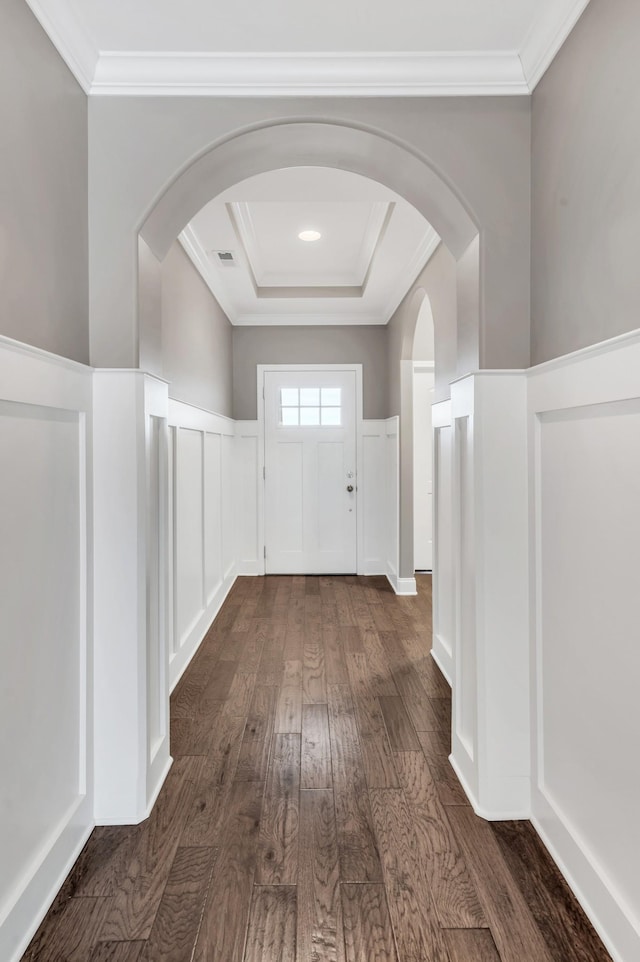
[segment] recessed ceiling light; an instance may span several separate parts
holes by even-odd
[[[306,242],[311,242],[319,240],[321,237],[321,233],[316,230],[310,229],[301,231],[298,235],[299,239]]]

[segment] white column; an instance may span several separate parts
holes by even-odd
[[[95,808],[97,824],[137,823],[147,816],[171,763],[168,732],[168,658],[166,641],[167,429],[168,388],[165,382],[136,370],[97,370],[94,374],[94,570]]]
[[[452,408],[454,443],[455,670],[453,718],[452,762],[477,813],[488,819],[528,818],[530,809],[529,613],[528,508],[526,381],[524,373],[480,372],[452,384]]]

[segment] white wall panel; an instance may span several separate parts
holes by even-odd
[[[93,373],[94,561],[93,567],[95,704],[95,817],[98,824],[135,823],[147,817],[169,769],[167,654],[167,441],[167,383],[136,370],[98,370]]]
[[[399,574],[399,553],[400,549],[399,540],[400,511],[399,498],[399,418],[395,416],[386,420],[386,431],[384,456],[385,466],[385,510],[384,514],[386,525],[385,547],[386,551],[386,570],[387,576],[395,592],[399,594],[415,594],[415,578],[400,579]]]
[[[19,958],[93,825],[92,798],[92,692],[86,681],[91,659],[87,612],[88,521],[90,470],[86,455],[90,452],[91,370],[0,337],[0,580],[2,600],[0,611],[0,768],[2,775],[0,805],[0,958],[11,961]]]
[[[640,826],[636,815],[640,796],[640,702],[637,689],[640,676],[640,647],[637,642],[640,619],[640,512],[640,337],[626,337],[532,369],[529,376],[530,472],[533,505],[532,544],[534,595],[533,641],[535,672],[533,688],[534,766],[533,821],[593,921],[614,959],[627,962],[640,958],[640,877],[633,852],[640,851]]]
[[[387,545],[388,539],[386,465],[386,421],[365,420],[363,424],[360,463],[358,475],[358,511],[362,514],[361,523],[362,534],[361,539],[359,573],[366,575],[387,575]]]
[[[264,556],[261,523],[261,496],[263,482],[261,460],[261,450],[257,421],[239,421],[235,424],[233,483],[235,499],[235,510],[236,554],[238,574],[249,575],[264,574]]]
[[[234,525],[234,478],[233,474],[234,464],[234,433],[222,434],[221,442],[222,446],[221,479],[222,527],[222,559],[224,580],[235,577],[235,569],[236,549]],[[234,425],[230,425],[232,432]]]
[[[455,681],[453,693],[452,761],[478,814],[490,819],[527,818],[530,810],[529,612],[528,502],[526,422],[526,378],[523,372],[481,372],[453,383],[451,400],[455,450],[454,464],[455,650]]]
[[[223,580],[222,539],[222,440],[220,435],[205,431],[204,438],[204,524],[203,528],[204,540],[204,572],[205,606],[210,605]]]
[[[236,572],[236,551],[234,524],[234,422],[229,419],[170,398],[169,405],[169,421],[173,444],[173,483],[169,503],[172,551],[170,562],[174,619],[169,671],[172,689],[195,653],[232,585]]]
[[[179,428],[176,434],[176,477],[174,528],[175,536],[174,599],[178,644],[180,649],[189,639],[190,634],[201,616],[205,606],[204,591],[204,499],[203,477],[204,471],[204,432],[186,428]]]
[[[433,406],[434,491],[434,559],[433,582],[433,642],[432,655],[450,684],[454,681],[454,659],[453,644],[455,628],[454,618],[453,498],[453,435],[451,423],[451,402],[447,400]]]

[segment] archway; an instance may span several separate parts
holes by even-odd
[[[459,283],[463,301],[467,306],[464,325],[465,339],[462,349],[466,366],[479,367],[480,338],[479,259],[478,228],[466,204],[443,175],[413,149],[379,131],[327,121],[312,122],[302,119],[295,122],[276,121],[247,129],[209,147],[178,174],[152,206],[140,227],[139,237],[158,261],[163,260],[174,240],[195,214],[215,196],[240,181],[259,173],[294,166],[334,167],[357,173],[390,187],[414,206],[434,228],[459,264]],[[400,528],[399,577],[412,579],[414,574],[413,522],[413,456],[406,439],[414,421],[406,413],[413,402],[412,390],[406,387],[407,375],[401,373],[401,411],[405,411],[405,426],[401,434],[400,475]],[[157,302],[152,271],[143,270],[140,262],[138,274],[141,338],[153,323],[153,303]],[[413,349],[419,312],[426,293],[415,291],[410,308],[412,320],[405,333],[401,363],[412,371]]]

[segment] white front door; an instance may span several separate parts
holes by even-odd
[[[288,370],[264,372],[265,436],[265,521],[266,573],[290,574],[355,573],[357,568],[356,477],[356,371]]]

